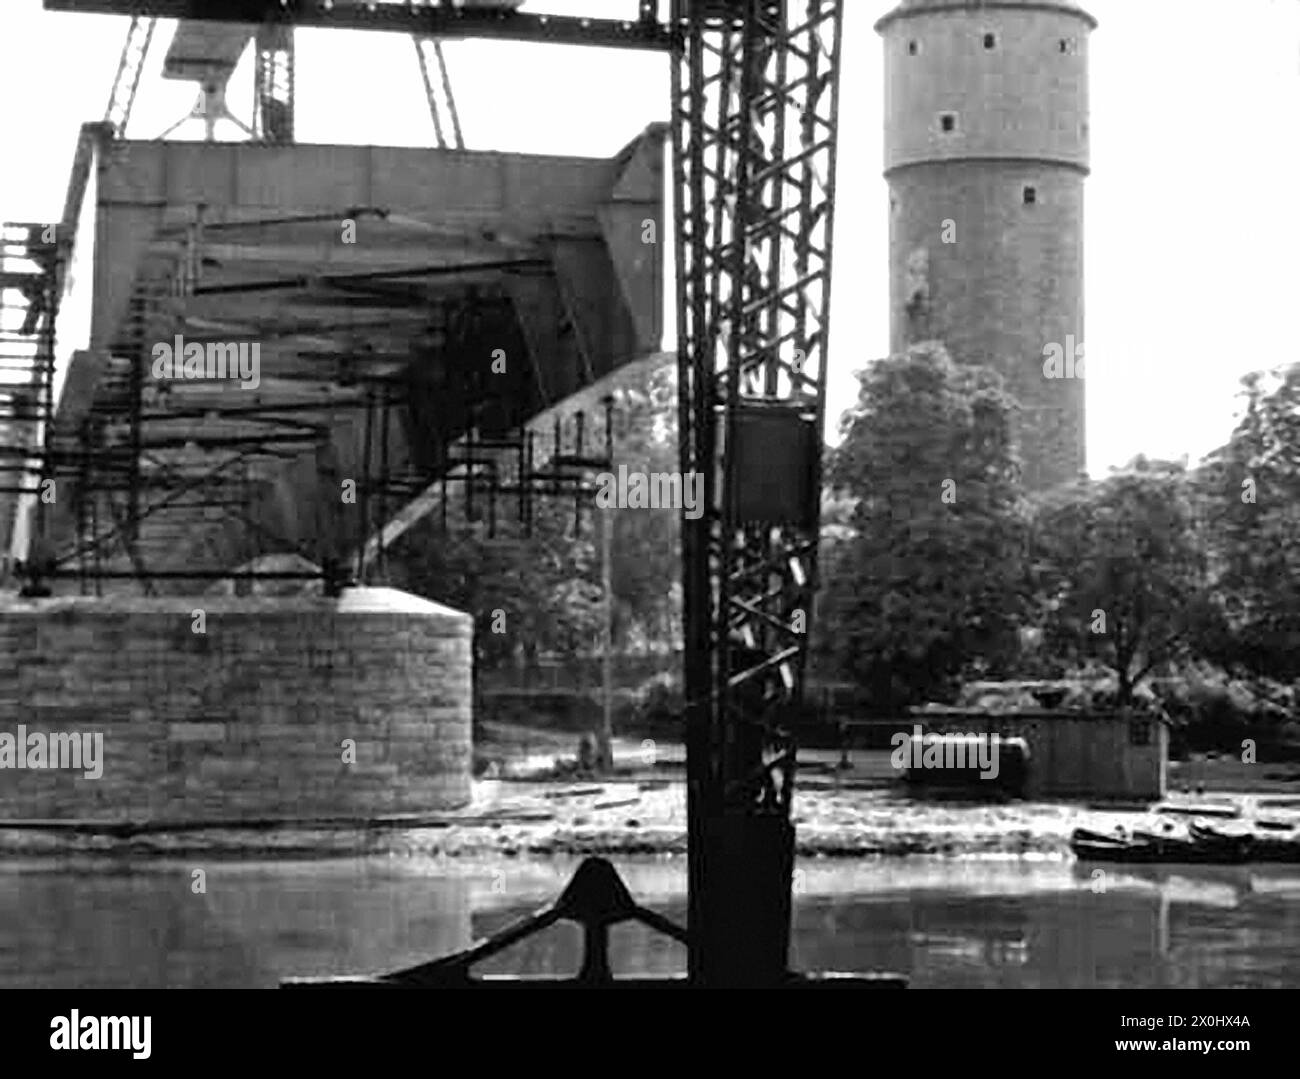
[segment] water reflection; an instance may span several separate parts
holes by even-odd
[[[194,866],[169,864],[6,865],[0,872],[0,985],[8,987],[271,987],[290,974],[334,974],[387,969],[465,947],[471,940],[471,882],[453,877],[415,888],[410,874],[391,872],[384,862],[346,861],[299,863],[205,863],[204,893],[195,893]]]
[[[839,965],[852,969],[891,967],[910,974],[912,987],[1054,988],[1300,986],[1300,873],[1283,866],[1252,870],[1239,867],[1113,867],[1097,878],[1092,867],[1061,865],[982,866],[976,862],[945,882],[942,870],[902,868],[884,887],[846,902],[836,896],[810,895],[801,907],[794,949],[804,970]],[[805,919],[814,920],[816,931],[807,931]]]
[[[908,974],[914,987],[1292,987],[1300,985],[1300,871],[1292,867],[1111,867],[1099,878],[1093,868],[1055,862],[909,860],[812,863],[800,866],[792,959],[800,970],[890,970]],[[464,946],[554,899],[576,865],[566,860],[483,864],[415,859],[206,864],[206,892],[193,892],[193,866],[176,863],[7,863],[0,870],[0,986],[273,986],[284,976],[396,969]],[[562,924],[491,960],[483,973],[571,974],[581,961],[580,934]],[[684,948],[637,925],[615,930],[611,959],[620,973],[676,974],[685,968]],[[680,859],[618,863],[635,897],[679,921],[685,920],[685,865]]]

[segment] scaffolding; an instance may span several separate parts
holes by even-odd
[[[51,224],[26,222],[0,225],[0,499],[0,528],[5,539],[15,543],[1,552],[9,569],[18,536],[41,532],[48,506],[57,495],[55,445],[50,426],[54,415],[55,330],[64,255],[58,229]]]

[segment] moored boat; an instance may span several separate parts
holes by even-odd
[[[1080,860],[1112,862],[1154,862],[1160,860],[1156,845],[1144,838],[1138,839],[1132,836],[1109,835],[1079,828],[1071,835],[1070,848]]]
[[[1079,827],[1072,833],[1069,846],[1079,860],[1139,863],[1239,864],[1245,862],[1271,862],[1300,863],[1300,833],[1293,827],[1261,826],[1249,821],[1210,824],[1192,820],[1185,829],[1166,822],[1159,832],[1139,830],[1104,833]]]
[[[1241,822],[1230,825],[1193,822],[1189,829],[1197,841],[1212,846],[1240,846],[1244,851],[1244,860],[1258,862],[1300,863],[1300,834],[1293,825],[1281,825],[1271,822]]]

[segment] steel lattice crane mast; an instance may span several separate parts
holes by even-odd
[[[140,80],[156,26],[157,19],[137,15],[132,17],[120,58],[118,68],[103,121],[110,125],[115,138],[123,139],[138,90]]]
[[[801,703],[816,581],[829,322],[841,45],[845,0],[672,0],[668,21],[661,21],[659,0],[641,0],[638,20],[616,21],[521,13],[516,6],[413,5],[362,0],[213,0],[199,8],[192,0],[45,0],[46,9],[404,32],[421,40],[480,37],[669,51],[672,67],[681,469],[704,478],[705,512],[698,520],[683,519],[689,835],[689,965],[692,984],[772,985],[787,982],[794,841],[791,808],[795,767],[796,717]],[[609,921],[609,907],[587,913]]]
[[[295,57],[292,24],[270,23],[260,27],[255,38],[255,101],[253,131],[256,141],[272,144],[290,144],[294,142]]]
[[[794,837],[790,814],[795,762],[794,719],[801,703],[818,551],[820,470],[826,381],[843,0],[673,0],[672,24],[676,34],[673,74],[680,391],[681,470],[704,475],[706,513],[683,523],[691,926],[709,943],[692,951],[692,977],[706,983],[774,984],[787,972]]]

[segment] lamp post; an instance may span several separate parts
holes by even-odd
[[[612,554],[612,540],[614,523],[611,509],[598,510],[601,522],[601,562],[603,603],[602,626],[602,682],[603,718],[598,752],[600,768],[605,771],[613,770],[612,739],[613,735],[612,664],[613,630]]]
[[[612,508],[597,509],[600,517],[601,567],[603,608],[602,617],[602,724],[598,748],[599,767],[604,771],[612,771],[614,762],[612,749],[613,727],[613,688],[612,665],[614,607],[613,603],[612,560],[614,521]],[[605,410],[605,460],[608,468],[613,469],[613,409],[615,402],[613,394],[606,394],[601,402]]]

